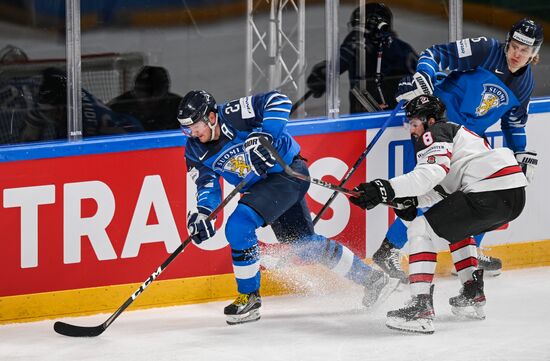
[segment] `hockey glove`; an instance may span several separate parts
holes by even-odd
[[[322,61],[314,66],[310,74],[307,79],[307,84],[308,88],[312,91],[313,98],[319,98],[325,93],[326,89],[326,61]]]
[[[417,197],[405,197],[401,198],[395,198],[391,201],[391,205],[395,207],[394,211],[396,216],[406,221],[412,221],[416,218],[417,214],[417,209],[418,201]]]
[[[251,132],[244,143],[245,152],[249,163],[253,171],[259,176],[265,178],[269,169],[274,166],[276,161],[269,151],[260,143],[260,137],[266,138],[272,143],[272,137],[270,134],[261,132]]]
[[[537,152],[533,151],[525,151],[521,152],[516,152],[515,155],[516,159],[527,179],[528,183],[532,182],[534,178],[534,175],[538,162]]]
[[[212,221],[207,220],[208,215],[204,214],[199,211],[193,212],[189,211],[187,217],[187,222],[188,234],[197,245],[207,240],[215,235],[216,231]]]
[[[388,180],[377,179],[368,183],[362,183],[353,190],[362,194],[358,197],[349,197],[350,201],[361,208],[369,210],[381,203],[389,204],[395,196],[394,190]]]
[[[402,78],[399,83],[396,98],[398,102],[404,99],[404,100],[409,101],[416,97],[420,95],[431,95],[434,89],[431,78],[425,73],[421,72],[417,72],[411,76],[409,75]]]

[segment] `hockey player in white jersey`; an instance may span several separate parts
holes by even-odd
[[[409,263],[409,277],[412,299],[404,308],[388,312],[386,325],[390,328],[410,332],[433,333],[433,283],[437,254],[433,241],[444,238],[449,244],[452,258],[462,285],[460,295],[448,299],[454,313],[484,320],[485,296],[483,286],[483,270],[478,269],[477,250],[473,235],[496,229],[518,217],[524,208],[527,180],[512,151],[507,148],[492,149],[484,139],[463,126],[446,121],[444,104],[434,95],[420,95],[406,105],[406,116],[409,121],[411,135],[414,139],[417,164],[413,171],[389,180],[377,179],[371,182],[361,184],[354,189],[362,194],[358,197],[350,197],[351,202],[365,209],[371,209],[381,203],[399,205],[404,209],[396,211],[400,217],[411,222],[407,232],[410,250]],[[417,217],[417,207],[431,207],[429,210]]]
[[[529,182],[533,180],[538,160],[536,151],[527,149],[526,125],[528,118],[527,107],[534,88],[534,79],[532,65],[537,63],[539,59],[538,53],[543,41],[543,29],[541,25],[529,19],[522,19],[511,27],[504,42],[491,38],[484,37],[464,39],[446,44],[433,45],[422,52],[414,76],[403,78],[399,86],[397,99],[410,100],[418,95],[432,93],[440,98],[447,108],[447,115],[453,122],[464,125],[475,133],[483,137],[488,128],[499,121],[505,141],[504,145],[513,151]],[[373,254],[373,261],[394,277],[406,277],[398,260],[399,251],[407,241],[405,224],[401,220],[397,219],[390,227],[380,248]],[[478,248],[479,267],[484,269],[485,275],[497,276],[501,273],[502,263],[500,259],[480,253]],[[436,84],[436,78],[440,71],[451,71],[444,81]],[[414,168],[413,162],[406,162],[403,171],[408,172]],[[474,237],[479,248],[485,234],[481,234]]]

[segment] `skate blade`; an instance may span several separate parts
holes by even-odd
[[[501,269],[497,270],[488,270],[484,269],[484,276],[494,277],[499,276],[502,272],[502,270]],[[452,269],[451,271],[451,275],[456,276],[458,276],[458,274],[456,270]]]
[[[260,313],[258,309],[254,309],[247,313],[239,315],[226,315],[227,319],[226,318],[226,323],[229,325],[233,325],[251,322],[257,321],[261,318]]]
[[[385,287],[381,290],[377,299],[372,304],[368,304],[364,302],[363,303],[365,307],[369,310],[373,310],[381,304],[398,288],[401,283],[398,279],[393,278],[389,278],[388,282]]]
[[[483,320],[487,317],[486,316],[483,306],[474,306],[460,307],[452,306],[451,309],[452,313],[457,316],[466,318],[470,319]]]
[[[435,330],[432,319],[427,319],[407,320],[400,318],[391,317],[386,320],[386,326],[391,329],[412,333],[429,334],[434,334]]]
[[[484,269],[484,276],[488,276],[493,277],[499,276],[502,272],[502,270],[501,269],[495,270],[490,270]]]

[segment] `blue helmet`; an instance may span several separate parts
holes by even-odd
[[[511,40],[514,40],[522,44],[530,46],[533,48],[533,57],[537,54],[543,42],[543,27],[532,20],[524,18],[513,25],[508,33],[507,32],[505,50],[507,51]]]

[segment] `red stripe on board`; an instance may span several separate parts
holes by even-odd
[[[437,255],[436,253],[428,252],[423,252],[421,253],[411,254],[409,257],[409,263],[413,263],[422,261],[435,262],[437,261]]]

